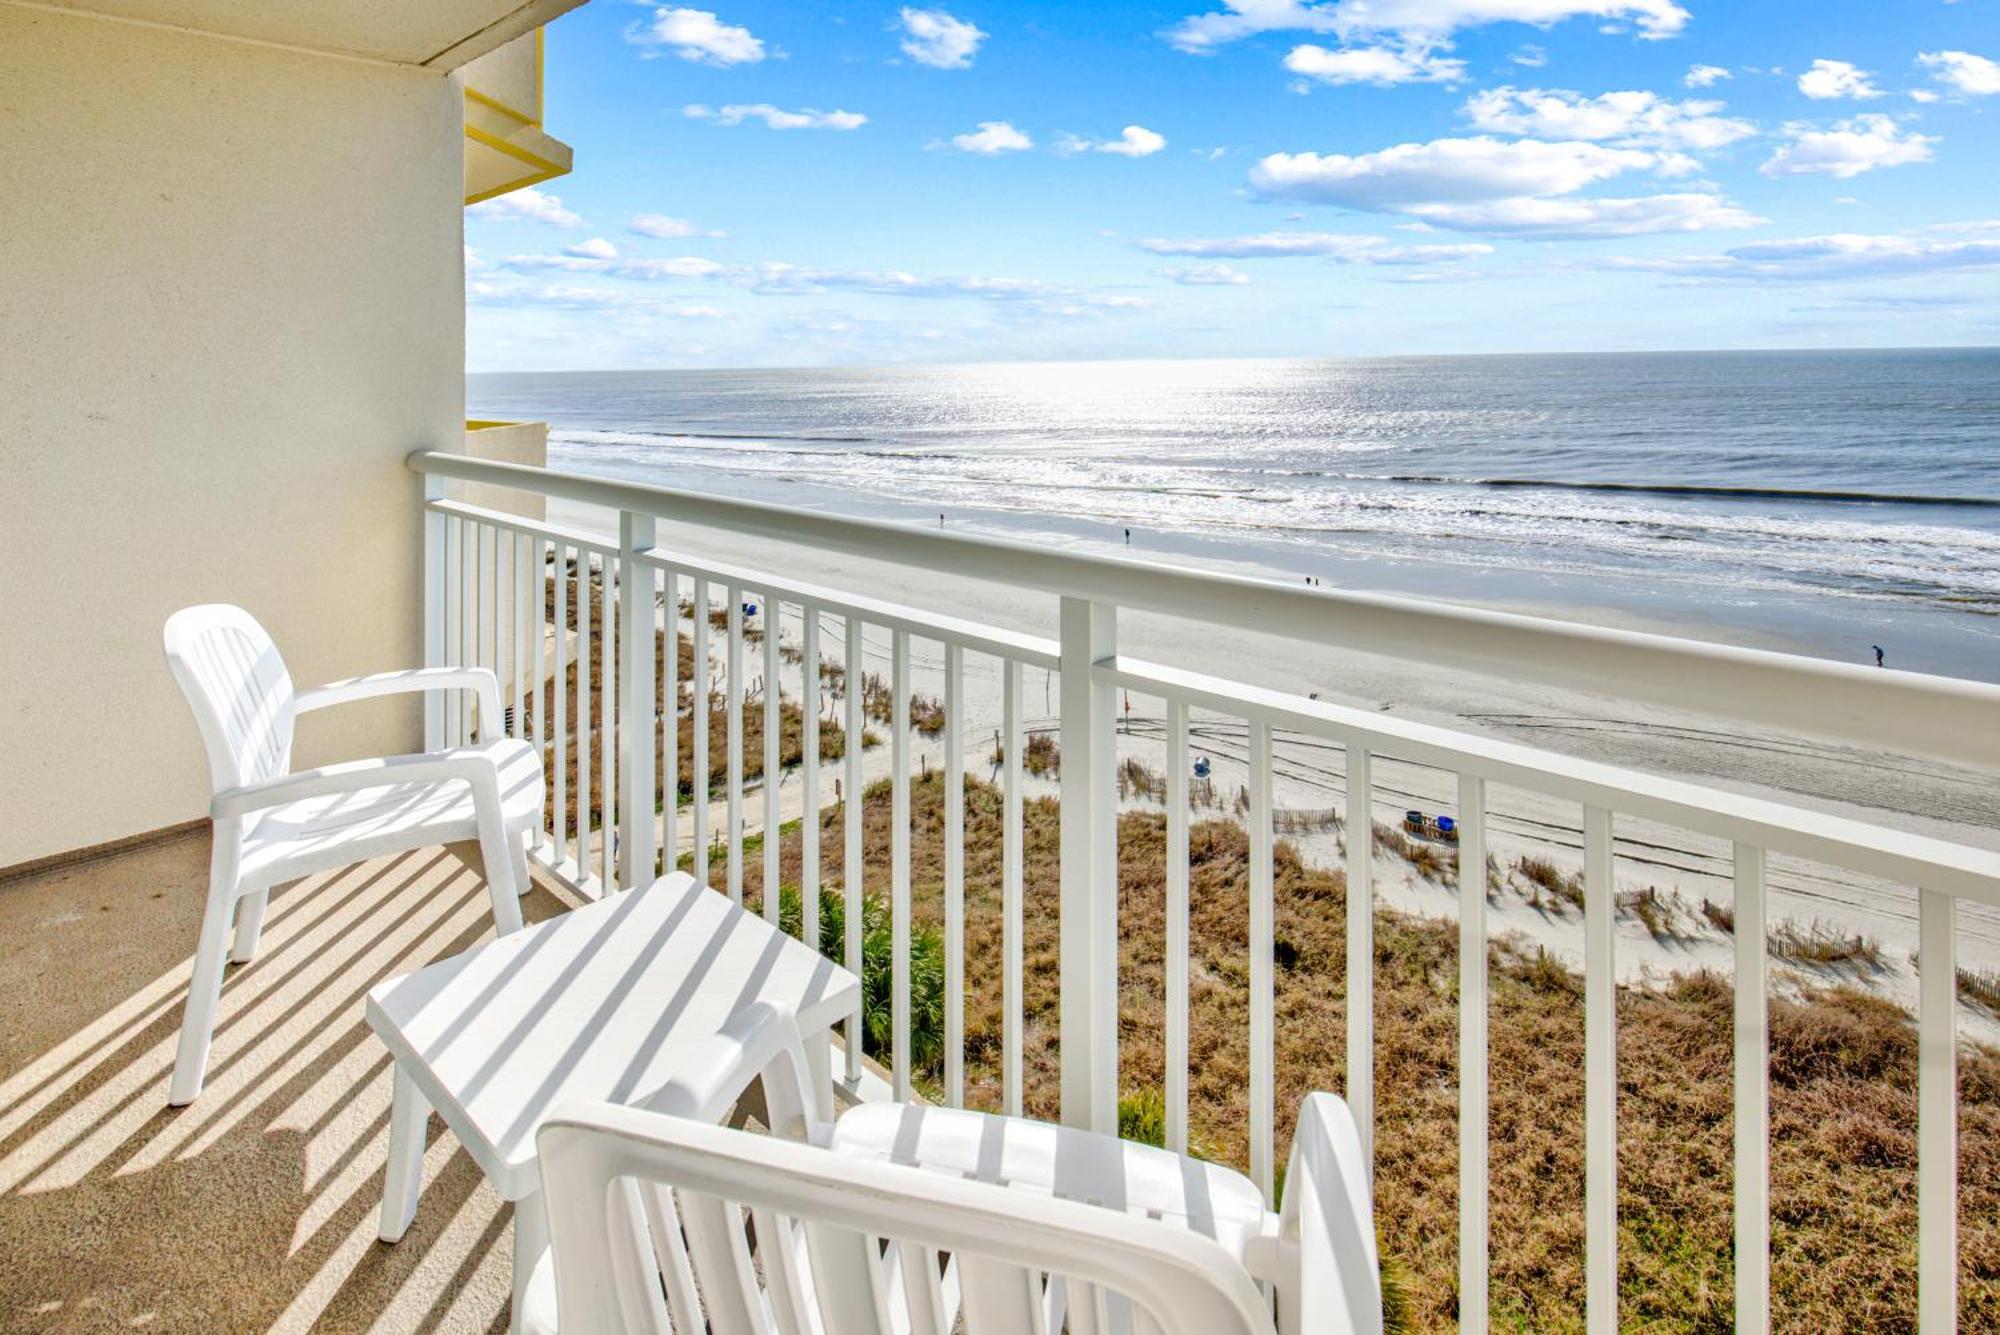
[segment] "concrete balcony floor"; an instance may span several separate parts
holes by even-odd
[[[422,1204],[413,1230],[395,1247],[376,1240],[391,1092],[390,1060],[363,1021],[364,992],[376,981],[466,949],[493,932],[474,849],[421,851],[318,876],[274,892],[258,958],[228,972],[205,1090],[190,1108],[169,1109],[166,1094],[207,879],[208,837],[197,835],[0,884],[0,1305],[0,1330],[505,1329],[510,1278],[511,1213],[434,1117]],[[568,906],[542,885],[522,902],[529,922],[551,917]]]

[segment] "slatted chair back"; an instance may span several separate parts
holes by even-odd
[[[544,1126],[537,1140],[552,1242],[559,1329],[566,1335],[596,1332],[710,1331],[717,1335],[938,1335],[1039,1335],[1109,1331],[1122,1306],[1135,1330],[1153,1335],[1272,1335],[1270,1308],[1242,1264],[1217,1244],[1181,1226],[1028,1191],[853,1158],[813,1146],[647,1110],[591,1105],[565,1111]]]
[[[173,614],[164,625],[164,646],[171,671],[195,714],[209,760],[214,793],[289,773],[295,715],[295,695],[292,679],[272,639],[255,618],[240,608],[223,603],[188,607]]]

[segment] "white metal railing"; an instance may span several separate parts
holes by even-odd
[[[1373,816],[1379,760],[1428,765],[1457,776],[1460,867],[1486,867],[1488,787],[1500,784],[1578,803],[1583,813],[1587,1324],[1594,1333],[1617,1328],[1617,1102],[1613,850],[1619,819],[1646,819],[1730,842],[1735,890],[1735,1196],[1737,1329],[1769,1328],[1769,1153],[1765,869],[1771,853],[1807,859],[1919,889],[1919,1329],[1955,1328],[1957,1187],[1954,909],[1960,898],[2000,906],[2000,853],[1130,658],[1117,646],[1120,609],[1569,685],[1879,748],[2000,766],[2000,688],[1664,638],[1053,551],[423,451],[409,461],[425,479],[426,644],[430,662],[478,660],[502,672],[517,731],[551,753],[553,818],[535,855],[545,868],[588,893],[642,883],[687,853],[704,881],[719,836],[724,890],[742,900],[746,794],[744,712],[753,693],[762,712],[765,913],[778,916],[781,632],[794,624],[801,709],[801,931],[817,939],[823,664],[843,672],[845,963],[862,968],[864,679],[870,631],[889,640],[892,961],[890,1066],[895,1097],[911,1095],[911,644],[941,649],[946,776],[963,776],[967,655],[997,663],[1002,708],[1002,1107],[1018,1112],[1023,1098],[1023,669],[1059,674],[1061,1114],[1070,1123],[1115,1132],[1118,1120],[1116,692],[1136,692],[1165,702],[1166,803],[1165,1101],[1168,1144],[1184,1150],[1189,1134],[1189,741],[1194,715],[1240,720],[1246,733],[1250,870],[1249,1171],[1268,1194],[1275,1164],[1273,781],[1276,739],[1328,743],[1345,751],[1347,997],[1373,998]],[[1053,597],[1057,637],[1025,635],[660,545],[658,520],[1016,585]],[[1488,1275],[1487,941],[1485,875],[1459,876],[1459,1301],[1464,1329],[1484,1329]],[[965,805],[946,802],[943,840],[946,1009],[942,1096],[965,1099]],[[618,542],[444,499],[451,479],[522,489],[617,515]],[[1373,1148],[1374,1103],[1372,1006],[1347,1007],[1347,1096]],[[681,831],[678,650],[684,621],[691,648],[689,829]],[[710,711],[719,688],[724,721],[723,826],[712,821]],[[745,595],[762,606],[761,679],[749,690]],[[433,745],[461,737],[470,721],[433,703],[426,722]],[[718,593],[725,600],[718,689],[710,619]],[[847,1033],[848,1076],[861,1076],[860,1015]],[[660,675],[644,631],[650,623],[667,631]],[[589,800],[594,745],[600,801]]]

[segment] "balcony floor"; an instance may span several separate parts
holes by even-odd
[[[363,1022],[363,994],[375,981],[465,949],[493,932],[474,853],[431,849],[311,878],[273,894],[259,957],[227,974],[205,1091],[190,1108],[169,1109],[167,1087],[206,884],[208,839],[204,834],[2,884],[0,888],[0,1230],[0,1329],[102,1329],[113,1325],[158,1330],[505,1328],[512,1215],[435,1118],[422,1204],[412,1231],[393,1248],[376,1240],[391,1089],[390,1060]],[[522,902],[528,921],[551,917],[567,905],[541,885]]]

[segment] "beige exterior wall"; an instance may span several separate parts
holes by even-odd
[[[0,4],[0,394],[0,868],[205,815],[208,780],[199,736],[161,658],[160,625],[174,608],[198,601],[236,601],[267,623],[300,684],[420,661],[419,483],[401,463],[412,448],[460,448],[464,429],[460,90],[443,74],[281,50]],[[407,748],[419,740],[414,703],[309,715],[299,726],[298,764]]]
[[[464,451],[475,458],[536,467],[546,467],[549,426],[543,422],[507,422],[499,423],[468,423]],[[489,485],[448,482],[446,497],[538,521],[546,518],[546,499],[538,494]]]

